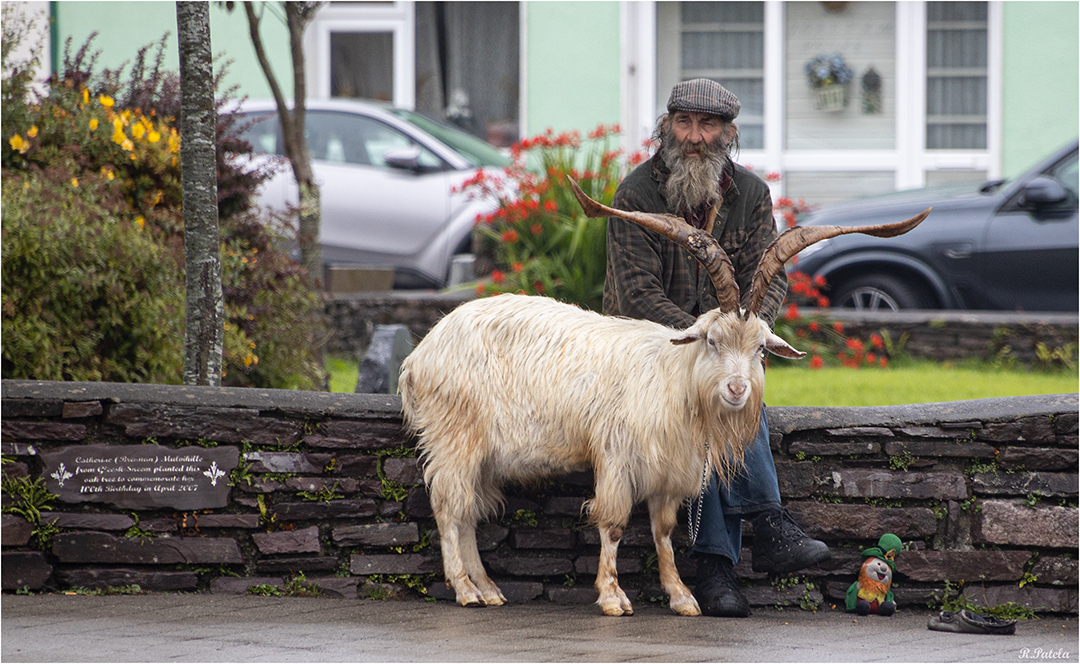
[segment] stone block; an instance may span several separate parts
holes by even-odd
[[[350,570],[352,574],[364,576],[375,574],[424,574],[440,572],[442,568],[441,558],[419,554],[387,554],[365,555],[355,554],[350,557]]]
[[[135,525],[135,520],[132,516],[118,514],[82,513],[47,512],[42,514],[42,521],[52,523],[58,527],[67,529],[88,530],[125,531]]]
[[[62,415],[63,419],[94,417],[103,414],[103,407],[100,401],[66,402],[63,404]]]
[[[4,419],[24,417],[28,418],[51,417],[58,417],[62,415],[64,402],[60,400],[46,399],[12,399],[4,398],[0,403],[0,412]]]
[[[970,583],[976,581],[1017,581],[1023,576],[1024,568],[1031,556],[1028,551],[1007,551],[977,550],[973,551],[901,551],[896,556],[896,573],[914,581],[966,581]]]
[[[1080,413],[1076,412],[1071,412],[1067,413],[1059,413],[1054,422],[1054,428],[1056,433],[1061,434],[1076,434],[1080,428]]]
[[[327,437],[349,440],[353,441],[357,449],[385,449],[405,446],[409,440],[400,423],[341,420],[332,420],[322,425],[322,431]]]
[[[895,472],[883,470],[855,469],[842,469],[832,473],[833,484],[840,496],[851,497],[880,498],[900,499],[907,498],[914,499],[963,500],[968,497],[968,488],[963,475],[957,472]]]
[[[138,438],[175,438],[191,440],[203,439],[220,443],[237,444],[244,441],[257,445],[289,445],[298,442],[302,435],[300,425],[294,422],[268,417],[260,417],[259,410],[248,408],[231,408],[200,406],[174,406],[150,403],[122,403],[111,406],[106,418],[109,423],[121,426],[127,435]]]
[[[277,504],[273,508],[273,512],[278,518],[278,522],[296,520],[308,520],[330,518],[366,518],[376,515],[376,508],[375,501],[367,498],[349,499],[335,500],[328,502],[306,502]]]
[[[243,595],[248,594],[249,589],[258,586],[269,585],[284,590],[285,582],[283,578],[274,576],[262,577],[235,577],[224,576],[215,578],[211,582],[210,589],[213,594],[234,595]]]
[[[599,563],[599,555],[586,555],[578,557],[574,561],[574,570],[577,574],[581,574],[594,576],[598,573]],[[616,562],[616,569],[619,574],[633,574],[640,573],[643,568],[640,558],[635,557],[629,558],[617,557]]]
[[[379,516],[386,519],[391,519],[396,517],[403,513],[404,503],[397,501],[387,501],[379,501],[377,508]]]
[[[27,544],[31,537],[34,526],[23,517],[11,514],[3,514],[0,519],[0,543],[4,546],[23,546]]]
[[[830,429],[826,429],[825,432],[828,436],[837,437],[849,437],[853,438],[872,437],[890,437],[894,436],[894,432],[890,429],[886,427],[849,427]]]
[[[14,421],[5,419],[0,424],[0,433],[6,441],[27,440],[78,441],[86,439],[86,425],[82,424],[45,421]]]
[[[358,440],[345,438],[336,438],[319,434],[309,434],[304,437],[304,443],[314,448],[340,450],[345,449],[362,449]]]
[[[972,537],[980,543],[1063,548],[1076,550],[1078,546],[1077,508],[1070,508],[1054,506],[1039,506],[1034,509],[1028,508],[1018,501],[996,500],[986,500],[981,503],[982,508],[978,514],[976,531]]]
[[[366,455],[340,455],[337,459],[333,473],[336,476],[359,477],[375,477],[377,473],[378,457]]]
[[[321,551],[318,526],[312,526],[307,528],[288,531],[280,531],[268,533],[252,533],[252,539],[262,555],[288,554],[293,553],[317,553]]]
[[[138,525],[142,530],[153,533],[173,533],[178,530],[178,526],[183,525],[183,527],[191,527],[195,523],[193,519],[185,522],[182,516],[180,522],[172,518],[153,518],[141,520]]]
[[[1040,447],[1025,447],[1010,445],[1002,450],[998,458],[999,465],[1005,469],[1023,468],[1029,471],[1044,470],[1072,470],[1077,468],[1080,457],[1077,450]]]
[[[795,441],[788,447],[788,453],[794,455],[801,452],[808,456],[838,456],[861,455],[870,455],[880,453],[881,443],[872,441],[832,442],[802,441]]]
[[[1056,437],[1055,424],[1048,416],[1024,417],[1014,421],[987,424],[984,428],[976,433],[977,439],[995,442],[1020,442],[1053,443]]]
[[[245,461],[251,463],[251,472],[256,473],[323,474],[323,470],[333,457],[329,454],[309,454],[293,452],[250,452],[245,455]]]
[[[953,439],[958,435],[956,429],[946,429],[941,427],[929,426],[915,426],[913,427],[903,427],[899,429],[900,433],[906,436],[920,438]]]
[[[163,565],[215,563],[243,563],[243,558],[236,540],[228,538],[171,537],[143,538],[118,537],[104,533],[94,532],[67,532],[57,534],[53,541],[53,552],[59,562],[72,564],[91,563]]]
[[[225,528],[256,529],[260,527],[260,515],[256,514],[197,514],[193,516],[196,527],[203,528]]]
[[[620,541],[620,546],[634,546],[654,548],[654,543],[651,529],[648,523],[631,523],[624,530],[623,537]],[[594,527],[587,527],[578,532],[581,543],[591,546],[600,546],[600,540],[599,529]],[[682,530],[677,527],[676,531]]]
[[[495,549],[507,539],[510,529],[495,523],[486,522],[478,525],[476,529],[476,538],[479,551],[490,551]],[[430,538],[431,546],[437,550],[440,546],[440,538],[438,529],[436,528],[430,532]]]
[[[366,353],[359,365],[356,393],[396,393],[401,364],[414,347],[412,335],[407,326],[399,324],[376,325]]]
[[[598,599],[598,593],[592,586],[577,586],[569,588],[549,584],[545,588],[544,594],[547,600],[557,605],[587,605],[596,603]],[[624,591],[632,603],[637,593],[632,589],[624,589]]]
[[[16,590],[27,588],[34,590],[42,588],[52,575],[53,566],[49,564],[44,554],[40,552],[4,551],[0,556],[0,589],[5,590]]]
[[[0,452],[6,455],[19,457],[20,456],[36,456],[38,452],[37,448],[31,444],[16,442],[5,442],[0,443]],[[6,464],[5,466],[5,475],[7,470]]]
[[[1080,563],[1075,559],[1056,557],[1041,557],[1037,561],[1030,572],[1036,576],[1038,584],[1048,584],[1058,586],[1066,586],[1075,587],[1078,582],[1078,567]]]
[[[1076,587],[1068,588],[1045,588],[1027,585],[1022,588],[1012,585],[965,588],[963,594],[975,605],[990,607],[1007,602],[1015,602],[1039,612],[1066,613],[1075,615],[1078,610],[1078,592]]]
[[[144,591],[174,591],[195,590],[198,585],[198,573],[193,571],[145,571],[133,569],[114,568],[104,569],[83,568],[64,570],[58,574],[68,587],[104,588],[137,585]]]
[[[815,486],[813,463],[809,462],[795,462],[780,460],[776,460],[775,466],[780,495],[785,498],[802,498],[810,496]]]
[[[550,529],[540,528],[514,528],[511,532],[511,546],[518,549],[572,549],[576,542],[575,532],[570,529],[554,528]]]
[[[358,479],[347,477],[295,477],[286,479],[285,486],[288,490],[315,493],[324,490],[331,490],[336,493],[350,494],[359,491],[360,485]]]
[[[406,523],[381,523],[334,527],[332,535],[333,541],[339,546],[399,546],[418,543],[420,539],[418,525],[414,522]]]
[[[381,480],[375,479],[362,479],[358,481],[358,486],[357,491],[361,496],[373,498],[382,498],[383,484]]]
[[[786,506],[810,537],[832,541],[853,539],[872,540],[876,541],[882,533],[892,532],[902,539],[912,539],[934,535],[937,531],[937,519],[931,509],[920,507],[887,508],[856,504],[822,503],[814,501],[789,502]]]
[[[385,475],[388,480],[394,481],[408,487],[416,485],[423,481],[423,472],[418,459],[409,457],[403,457],[401,458],[386,458],[383,462],[383,470]]]
[[[318,571],[323,572],[336,570],[340,561],[335,557],[329,556],[308,556],[304,557],[296,557],[265,559],[260,560],[256,565],[257,571],[264,574],[275,573],[288,574],[302,572]]]
[[[809,590],[805,584],[798,584],[789,588],[778,589],[772,586],[757,586],[741,589],[750,606],[766,606],[770,607],[777,606],[799,606],[804,602],[809,602],[819,606],[825,599],[819,589]]]
[[[358,597],[364,599],[370,599],[382,601],[403,601],[409,598],[410,594],[410,590],[406,585],[398,583],[378,583],[369,581],[365,581],[358,589]]]
[[[895,456],[907,453],[915,456],[932,457],[994,458],[995,450],[990,444],[975,442],[921,441],[910,441],[891,441],[885,444],[885,453],[890,456]]]
[[[548,556],[540,557],[504,556],[488,555],[483,558],[493,572],[497,574],[505,574],[515,576],[561,576],[575,572],[573,564],[568,558]]]
[[[975,473],[972,480],[973,489],[976,494],[993,495],[1021,495],[1034,494],[1048,497],[1055,496],[1077,496],[1080,476],[1073,473],[1022,472],[1024,473]]]
[[[552,496],[547,498],[543,504],[542,510],[545,515],[560,515],[578,517],[582,516],[582,507],[586,498],[578,496]]]
[[[309,578],[309,582],[319,587],[322,591],[321,596],[333,598],[358,599],[358,587],[360,583],[360,579],[356,577],[318,577],[316,578]]]
[[[409,489],[405,503],[405,514],[410,517],[417,518],[431,518],[433,514],[430,503],[430,499],[425,488],[423,486]]]

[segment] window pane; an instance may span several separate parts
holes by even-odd
[[[931,149],[986,149],[986,142],[988,34],[987,29],[987,4],[983,2],[928,2],[927,7],[927,65],[926,148]]]
[[[389,102],[393,100],[393,34],[389,32],[336,32],[331,35],[331,95],[337,97],[348,97],[372,99]]]
[[[389,151],[415,146],[420,148],[420,165],[428,168],[439,169],[445,166],[444,162],[433,153],[396,129],[374,119],[346,113],[322,111],[308,111],[306,126],[306,134],[312,159],[334,162],[388,168],[384,157]]]

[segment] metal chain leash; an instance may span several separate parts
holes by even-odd
[[[707,486],[709,463],[709,442],[706,438],[705,445],[705,455],[703,465],[701,489],[697,501],[696,515],[694,514],[693,505],[695,501],[690,497],[685,498],[685,503],[687,508],[689,537],[691,547],[695,545],[699,530],[702,510],[703,499]]]

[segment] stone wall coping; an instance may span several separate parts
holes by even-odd
[[[399,395],[330,393],[290,390],[96,382],[72,382],[4,380],[0,384],[0,396],[5,399],[29,399],[78,401],[97,400],[130,403],[154,403],[163,405],[254,408],[263,411],[277,411],[362,419],[398,419],[401,415],[401,401]],[[976,421],[991,422],[1080,410],[1080,394],[1066,394],[1008,397],[908,405],[857,407],[769,407],[770,430],[783,434],[804,430],[866,426],[904,426]]]

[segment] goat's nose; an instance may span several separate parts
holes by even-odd
[[[727,389],[732,398],[737,399],[741,399],[747,390],[747,386],[745,382],[741,381],[732,381],[727,384]]]

